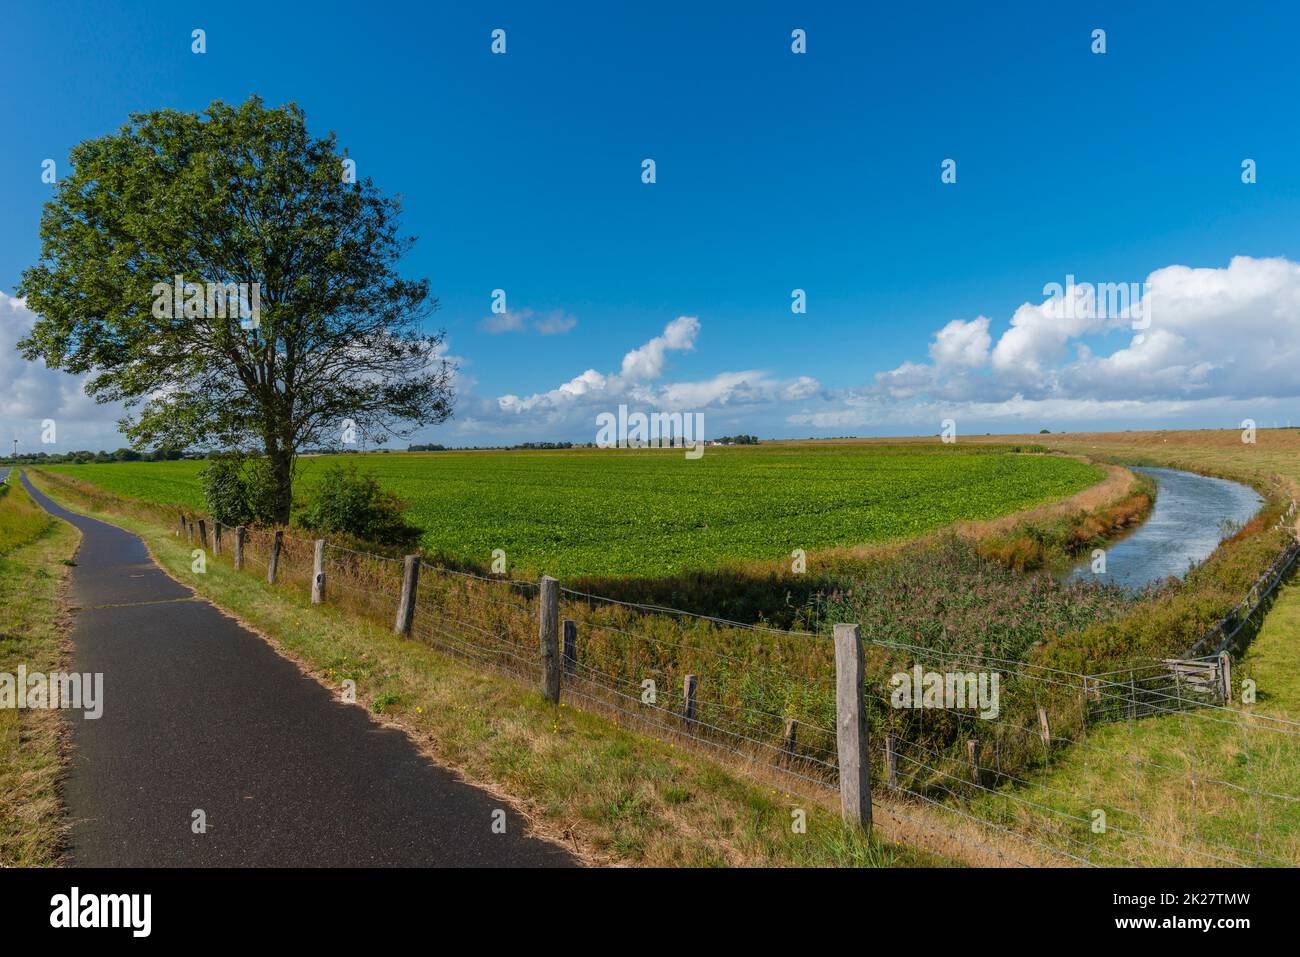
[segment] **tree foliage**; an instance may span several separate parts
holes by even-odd
[[[118,132],[78,144],[70,154],[74,172],[62,181],[42,214],[42,259],[24,273],[18,291],[40,318],[20,346],[26,358],[88,377],[86,390],[100,402],[125,401],[129,412],[120,424],[135,446],[260,450],[268,462],[276,521],[288,521],[295,455],[306,446],[337,446],[350,437],[377,442],[447,418],[452,412],[454,370],[443,358],[443,333],[425,333],[423,323],[437,306],[426,281],[400,277],[394,266],[415,241],[399,233],[400,205],[364,178],[348,183],[334,135],[313,139],[297,105],[268,110],[255,96],[240,106],[216,102],[201,114],[165,110],[135,115]],[[246,329],[238,314],[219,315],[210,302],[158,316],[159,284],[171,284],[178,275],[186,282],[260,284],[260,324]]]

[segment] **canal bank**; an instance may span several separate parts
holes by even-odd
[[[1208,558],[1222,541],[1251,519],[1264,504],[1264,500],[1253,488],[1237,482],[1170,468],[1136,467],[1132,471],[1151,477],[1158,491],[1152,512],[1133,532],[1104,548],[1104,571],[1094,571],[1095,560],[1091,554],[1069,571],[1065,580],[1092,580],[1133,590],[1152,586],[1170,578],[1182,578],[1188,571]]]

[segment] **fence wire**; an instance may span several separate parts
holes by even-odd
[[[979,654],[862,638],[868,672],[863,693],[876,812],[978,846],[1009,863],[1132,864],[1157,860],[1238,866],[1300,863],[1295,837],[1278,839],[1289,821],[1300,834],[1300,796],[1255,782],[1282,754],[1300,761],[1300,722],[1233,706],[1225,661],[1244,625],[1257,615],[1300,558],[1300,543],[1293,539],[1236,606],[1182,659],[1135,662],[1128,668],[1090,675]],[[595,710],[828,795],[839,786],[834,646],[828,635],[746,623],[559,588],[563,696]],[[544,662],[539,636],[540,590],[537,583],[468,572],[420,560],[412,594],[411,637],[473,665],[539,684]],[[242,540],[243,569],[266,578],[274,558],[276,588],[308,595],[319,570],[326,601],[384,625],[395,623],[403,592],[404,561],[326,543],[317,570],[314,541],[250,528]],[[925,672],[998,674],[1004,713],[993,718],[955,709],[899,708],[895,677],[919,667]],[[1155,754],[1114,744],[1122,730],[1153,719],[1179,721],[1184,749]],[[1233,774],[1204,774],[1194,742],[1207,728],[1229,729],[1246,769]],[[1132,796],[1094,795],[1055,772],[1081,767],[1085,782],[1123,767]],[[1140,795],[1157,789],[1186,796],[1185,815],[1173,826],[1141,806]],[[1245,831],[1253,846],[1224,837],[1224,808],[1254,817]],[[233,562],[235,531],[223,528],[220,561]],[[1032,854],[1010,854],[1006,842]],[[955,832],[934,819],[951,819]]]

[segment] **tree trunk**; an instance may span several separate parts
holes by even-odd
[[[274,523],[281,526],[287,526],[290,522],[292,502],[293,453],[281,446],[272,446],[267,449],[267,456],[270,467],[270,477],[271,481],[270,500],[272,516]]]

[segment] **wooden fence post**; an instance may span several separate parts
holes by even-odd
[[[1039,706],[1038,712],[1041,728],[1041,736],[1045,745],[1050,745],[1051,739],[1050,727],[1047,714],[1045,707]]]
[[[693,726],[696,720],[697,704],[696,694],[698,679],[695,674],[687,674],[684,678],[683,686],[684,708],[684,718],[688,727]]]
[[[540,648],[543,669],[542,680],[542,690],[546,699],[554,703],[559,703],[561,677],[561,664],[559,660],[558,635],[559,623],[558,580],[545,574],[540,581],[539,612],[539,626]]]
[[[199,542],[200,548],[207,549],[207,531],[206,520],[200,518],[197,523],[198,527]]]
[[[242,570],[244,561],[244,548],[246,537],[246,530],[244,526],[236,526],[235,534],[234,569],[238,571]]]
[[[269,584],[274,584],[276,580],[278,572],[278,566],[283,545],[283,534],[282,530],[275,530],[268,566],[267,580]]]
[[[325,540],[316,540],[314,550],[313,579],[311,600],[312,604],[321,604],[325,598],[326,581],[324,567],[324,558]]]
[[[1229,704],[1232,700],[1232,688],[1231,655],[1222,651],[1219,655],[1219,671],[1223,704]]]
[[[565,677],[574,677],[576,673],[577,657],[577,634],[576,621],[569,619],[563,619],[563,653],[564,673]]]
[[[863,684],[863,660],[859,624],[835,624],[834,629],[836,672],[837,725],[836,729],[842,814],[845,822],[869,829],[871,824],[871,790],[867,724],[865,716]]]
[[[187,528],[187,521],[184,513],[182,512],[179,516],[179,529],[178,536],[185,533]]]
[[[976,739],[969,739],[967,743],[967,748],[972,782],[976,787],[980,787],[980,771],[979,764],[980,742]]]
[[[893,734],[887,734],[885,739],[886,743],[886,758],[888,774],[888,787],[892,790],[896,790],[898,786],[897,775],[895,740]]]
[[[193,522],[187,522],[187,543],[192,544],[194,543],[195,527]]]
[[[417,595],[420,561],[419,555],[409,555],[404,558],[403,580],[394,629],[395,634],[406,636],[411,635]]]
[[[795,756],[797,743],[797,720],[794,718],[788,718],[785,723],[783,736],[782,751],[787,755],[792,757]]]
[[[220,555],[222,552],[222,540],[223,524],[214,520],[213,535],[213,551],[214,555]]]

